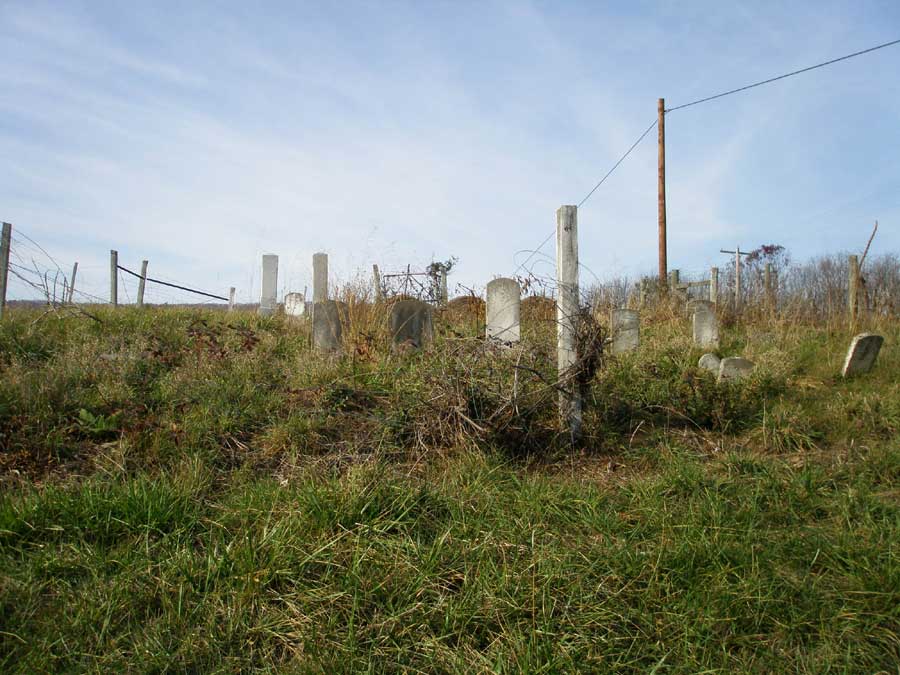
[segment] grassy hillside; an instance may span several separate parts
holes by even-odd
[[[761,320],[726,327],[721,352],[757,361],[752,379],[723,387],[695,367],[701,351],[691,346],[689,321],[677,311],[646,318],[639,354],[602,363],[587,392],[584,441],[573,448],[556,430],[553,323],[536,309],[524,327],[529,347],[517,353],[492,352],[477,337],[479,317],[460,310],[439,318],[437,342],[424,353],[393,354],[386,348],[381,315],[358,308],[342,359],[311,353],[306,326],[239,313],[123,309],[97,312],[100,321],[17,310],[0,328],[0,670],[12,672],[430,672],[898,672],[900,641],[900,321],[873,326],[887,338],[875,372],[847,382],[838,377],[850,329]]]

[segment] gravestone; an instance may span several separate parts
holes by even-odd
[[[741,379],[749,375],[752,371],[755,364],[750,360],[739,357],[728,357],[721,360],[719,367],[719,371],[717,380],[720,382],[725,381],[733,381]]]
[[[842,378],[866,373],[870,371],[873,367],[884,341],[883,336],[869,333],[863,333],[855,336],[852,340],[842,370]]]
[[[430,305],[421,301],[413,299],[396,301],[391,308],[390,325],[392,340],[395,349],[404,347],[408,348],[419,349],[431,342],[433,335],[432,310]]]
[[[313,297],[312,299],[314,303],[327,301],[328,295],[328,254],[320,252],[313,255]]]
[[[490,341],[495,341],[502,344],[512,344],[520,342],[520,286],[515,280],[508,278],[497,278],[487,283],[486,320],[486,338]]]
[[[284,310],[286,315],[290,317],[300,317],[306,315],[306,302],[303,293],[293,292],[285,295],[284,298]]]
[[[340,350],[342,345],[342,319],[346,316],[347,308],[345,303],[333,300],[313,303],[312,310],[312,335],[313,345],[316,350],[327,352]]]
[[[718,374],[720,366],[721,360],[719,357],[711,353],[706,353],[700,357],[698,364],[699,368]]]
[[[639,330],[640,322],[638,311],[627,309],[612,309],[610,316],[610,327],[612,340],[611,345],[611,354],[616,355],[626,353],[638,349],[640,342]]]
[[[713,304],[707,301],[699,301],[694,301],[693,308],[693,337],[694,343],[703,348],[718,348],[719,344],[719,339],[718,322],[715,310]]]
[[[258,310],[258,314],[265,316],[273,314],[277,309],[277,286],[278,264],[278,255],[267,254],[262,256],[262,278],[260,302]]]

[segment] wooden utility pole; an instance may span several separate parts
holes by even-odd
[[[2,236],[0,236],[0,318],[2,318],[5,312],[7,291],[8,279],[9,260],[11,243],[11,223],[2,222]]]
[[[659,283],[661,289],[665,289],[667,280],[667,249],[665,177],[665,107],[664,98],[658,98],[658,231]]]
[[[734,251],[724,250],[720,250],[721,253],[734,254],[735,258],[735,288],[734,295],[735,311],[738,312],[741,304],[741,267],[740,256],[742,255],[746,256],[750,253],[740,251],[740,249],[738,245]]]

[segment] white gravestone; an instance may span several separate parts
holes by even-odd
[[[711,348],[715,349],[719,347],[719,337],[718,322],[714,306],[713,304],[707,301],[696,301],[693,307],[693,339],[695,344],[704,348]]]
[[[611,346],[611,354],[616,355],[626,353],[636,350],[640,344],[640,320],[638,311],[627,309],[613,309],[610,314]]]
[[[514,344],[520,342],[520,314],[521,292],[519,284],[513,279],[507,278],[497,278],[487,283],[486,320],[486,338],[490,341],[494,341],[504,344]]]
[[[277,308],[277,288],[278,266],[278,255],[267,254],[262,256],[262,278],[260,302],[258,312],[260,315],[267,316],[273,314]]]

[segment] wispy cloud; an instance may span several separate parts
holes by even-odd
[[[0,83],[16,95],[0,99],[0,193],[8,219],[40,238],[60,259],[101,266],[91,292],[103,292],[102,264],[110,247],[135,264],[147,257],[159,272],[204,287],[237,285],[240,297],[249,300],[261,252],[280,253],[285,283],[303,289],[313,251],[329,250],[335,275],[347,276],[376,262],[387,268],[456,255],[461,259],[457,280],[474,287],[515,269],[515,251],[534,247],[552,230],[558,205],[578,202],[653,118],[657,95],[691,98],[777,70],[811,60],[848,44],[847,17],[834,10],[761,10],[750,4],[724,9],[664,7],[653,13],[515,3],[473,7],[347,4],[329,11],[288,5],[250,12],[238,5],[173,12],[171,7],[69,7],[20,3],[0,8],[0,37],[13,55],[0,63]],[[782,142],[819,106],[840,106],[840,87],[853,85],[854,97],[877,91],[896,111],[900,96],[879,86],[900,61],[900,52],[845,75],[775,88],[698,113],[672,115],[669,146],[670,258],[684,270],[708,265],[723,242],[777,239],[778,229],[758,223],[751,205],[771,194],[773,214],[790,217],[790,186],[771,183],[759,165],[789,157],[797,172],[821,172],[822,178],[803,198],[843,199],[842,219],[891,201],[884,191],[871,192],[872,205],[835,195],[828,167],[805,158],[803,146],[785,148]],[[656,136],[652,133],[580,213],[583,260],[600,277],[654,268],[656,207]],[[880,33],[874,4],[871,16],[859,21],[861,41]],[[816,38],[797,41],[797,29],[785,28],[790,17],[813,26]],[[857,142],[874,146],[900,141],[896,128],[891,139],[861,133]],[[897,180],[895,163],[884,180]],[[825,243],[806,244],[802,255]]]

